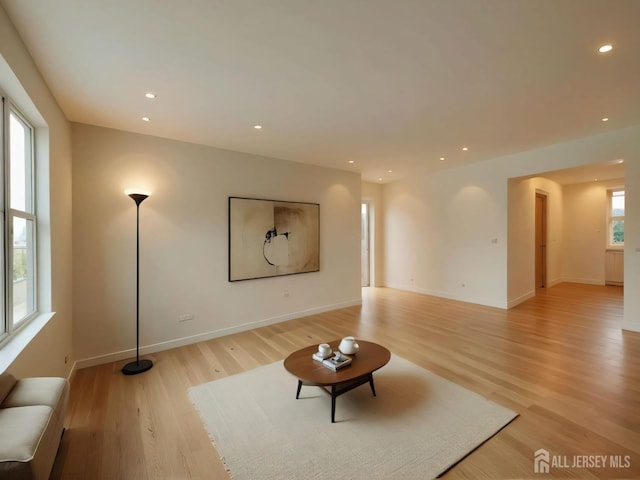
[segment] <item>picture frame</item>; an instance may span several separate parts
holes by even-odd
[[[229,250],[228,281],[232,282],[304,273],[318,272],[320,268],[320,205],[316,203],[300,202],[229,196],[228,200],[229,222]]]

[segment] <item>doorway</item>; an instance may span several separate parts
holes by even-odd
[[[361,287],[370,287],[370,236],[369,207],[368,203],[362,203],[361,206]]]
[[[535,288],[546,288],[547,264],[547,202],[547,196],[540,193],[536,193],[535,204]]]

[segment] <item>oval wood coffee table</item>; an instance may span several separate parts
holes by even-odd
[[[318,350],[318,345],[313,345],[292,353],[284,361],[284,366],[287,371],[298,378],[296,397],[298,399],[302,386],[317,386],[330,395],[332,400],[331,407],[331,422],[335,423],[335,406],[337,397],[365,383],[369,383],[374,397],[376,396],[373,378],[373,372],[381,368],[390,361],[390,351],[384,347],[378,344],[357,339],[360,348],[356,355],[346,355],[353,359],[351,364],[335,371],[323,365],[318,361],[313,359],[312,355]],[[340,340],[336,340],[329,343],[333,351],[337,351]]]

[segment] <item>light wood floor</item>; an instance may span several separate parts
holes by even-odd
[[[349,335],[382,343],[395,353],[521,414],[513,422],[448,472],[443,478],[640,478],[640,334],[621,330],[623,306],[622,288],[567,284],[540,290],[536,297],[508,311],[389,289],[363,289],[363,306],[316,315],[151,355],[155,367],[147,373],[129,378],[119,373],[124,361],[77,371],[72,385],[66,430],[51,479],[97,480],[194,479],[229,479],[187,395],[188,387],[244,371],[279,360],[303,346]],[[551,476],[533,473],[533,452],[541,447],[572,462],[574,455],[630,455],[631,466],[627,469],[552,469]]]

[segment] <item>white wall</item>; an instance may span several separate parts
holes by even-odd
[[[510,255],[507,260],[508,179],[549,171],[622,158],[628,163],[640,161],[640,125],[621,130],[542,148],[440,172],[427,176],[413,178],[385,185],[383,198],[385,207],[385,260],[386,285],[504,308],[524,292],[509,287],[508,263],[518,260]],[[625,280],[625,290],[640,288],[640,279],[629,275]],[[634,189],[627,178],[626,189]],[[636,306],[636,315],[640,318],[640,306]],[[495,237],[497,244],[491,242]]]
[[[0,86],[16,101],[18,106],[35,125],[37,130],[35,152],[39,177],[37,205],[38,209],[39,261],[39,298],[41,308],[57,312],[54,316],[11,364],[9,370],[18,377],[31,376],[66,376],[70,371],[73,359],[72,342],[72,284],[71,193],[71,142],[69,125],[4,10],[0,6]],[[68,356],[69,362],[65,365],[64,358]]]
[[[486,168],[476,164],[465,168],[448,170],[426,177],[410,179],[386,185],[384,191],[385,215],[385,262],[386,284],[392,287],[490,305],[503,306],[506,296],[506,201],[507,180],[490,176]],[[495,274],[502,271],[503,275]]]
[[[535,295],[534,245],[535,241],[534,235],[535,209],[530,206],[535,203],[535,187],[532,182],[519,179],[508,179],[508,232],[507,269],[508,285],[507,294],[510,308]]]
[[[605,285],[605,253],[607,246],[607,221],[608,199],[607,188],[624,186],[624,179],[601,182],[593,182],[568,185],[564,186],[565,210],[564,223],[566,248],[564,252],[563,273],[563,281],[601,285]]]
[[[371,253],[371,286],[378,287],[384,286],[384,223],[382,190],[382,185],[368,182],[362,182],[362,201],[368,203],[370,207],[370,225],[371,241],[370,245]]]
[[[590,284],[605,285],[606,218],[607,210],[607,189],[616,186],[624,186],[624,179],[567,185],[562,185],[542,177],[509,179],[509,213],[508,270],[509,286],[508,290],[509,308],[535,295],[535,262],[534,237],[535,193],[540,192],[547,194],[548,225],[547,240],[547,287],[563,281]]]
[[[81,366],[132,356],[135,339],[135,203],[123,194],[125,187],[142,186],[154,192],[141,206],[141,294],[140,298],[141,346],[146,353],[316,312],[360,303],[360,216],[361,182],[358,174],[262,157],[86,125],[73,124],[74,178],[74,340]],[[228,195],[320,203],[320,272],[228,283]],[[178,316],[194,313],[194,321],[179,323]]]
[[[640,332],[640,208],[640,151],[633,159],[625,158],[625,232],[624,285],[624,329]]]
[[[563,190],[560,184],[542,177],[508,179],[508,307],[510,308],[535,295],[535,199],[536,193],[541,193],[547,196],[547,262],[546,285],[551,286],[561,281],[562,276],[563,238]]]

